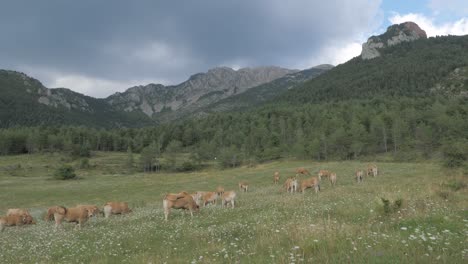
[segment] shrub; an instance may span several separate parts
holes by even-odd
[[[79,168],[82,169],[86,169],[90,167],[89,159],[88,158],[84,158],[80,160],[80,164]]]
[[[453,142],[445,143],[442,149],[444,157],[443,163],[444,162],[445,167],[453,168],[457,168],[462,166],[468,159],[468,143],[465,141],[461,141],[457,142],[451,141]]]
[[[54,178],[60,180],[64,180],[75,179],[76,177],[75,171],[74,170],[72,166],[68,165],[64,165],[58,168],[57,169],[54,175]]]
[[[393,203],[389,200],[382,197],[381,200],[383,203],[383,210],[385,214],[388,214],[393,213],[401,209],[403,205],[403,199],[401,198],[396,199]]]

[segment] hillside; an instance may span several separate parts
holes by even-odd
[[[447,36],[425,39],[421,39],[381,49],[382,56],[368,60],[364,60],[360,57],[356,57],[320,76],[303,84],[279,97],[275,102],[296,103],[312,103],[342,101],[352,99],[369,99],[377,96],[386,97],[405,96],[414,97],[429,96],[437,92],[434,88],[448,76],[454,73],[459,69],[468,65],[468,36]],[[468,89],[466,85],[457,88],[457,94]]]
[[[158,84],[151,84],[133,87],[122,93],[117,93],[104,99],[97,99],[77,93],[65,88],[50,89],[45,87],[37,80],[19,72],[4,70],[0,70],[0,127],[50,125],[82,125],[94,127],[139,127],[153,125],[160,121],[170,121],[186,115],[217,101],[236,95],[241,94],[251,88],[277,79],[298,71],[275,67],[242,68],[237,71],[226,67],[210,69],[207,73],[194,74],[187,81],[175,86],[165,86]]]
[[[115,111],[111,106],[101,99],[97,99],[80,94],[64,88],[54,89],[49,89],[45,87],[37,80],[19,72],[3,70],[0,70],[0,127],[27,126],[50,125],[82,125],[94,127],[131,127],[149,125],[154,124],[149,118],[140,113],[128,113]]]
[[[106,101],[115,108],[122,111],[131,112],[143,112],[148,116],[160,120],[173,120],[213,103],[217,102],[223,99],[243,93],[253,87],[270,82],[291,73],[297,72],[297,70],[291,70],[278,67],[268,67],[244,68],[236,70],[226,67],[219,67],[210,70],[205,73],[200,73],[193,75],[186,81],[180,84],[171,86],[165,86],[158,84],[151,84],[144,86],[139,86],[133,87],[122,93],[117,93],[106,98]]]
[[[197,111],[197,115],[210,113],[213,112],[223,112],[244,109],[255,107],[260,105],[280,95],[299,84],[303,83],[320,75],[333,68],[333,65],[320,65],[315,67],[286,75],[271,82],[254,87],[241,94],[232,96],[211,104]]]

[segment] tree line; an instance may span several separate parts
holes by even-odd
[[[224,166],[236,166],[243,163],[258,162],[287,157],[321,160],[339,160],[358,159],[385,153],[396,159],[403,160],[438,158],[449,155],[465,161],[468,150],[468,106],[466,98],[460,97],[433,97],[429,98],[383,97],[366,100],[355,99],[344,102],[300,105],[283,104],[266,106],[249,112],[220,113],[201,118],[186,120],[154,127],[114,129],[110,130],[76,126],[65,126],[51,127],[47,126],[0,129],[0,155],[46,152],[66,152],[79,154],[88,151],[115,151],[141,153],[143,159],[149,159],[146,170],[154,170],[158,161],[158,157],[165,156],[165,160],[175,165],[176,153],[186,153],[191,161],[217,160]]]

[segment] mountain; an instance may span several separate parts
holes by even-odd
[[[366,43],[363,44],[362,52],[361,55],[362,59],[371,59],[380,56],[379,48],[380,49],[393,46],[399,44],[403,42],[408,42],[416,40],[421,38],[426,39],[427,37],[426,32],[419,27],[416,23],[412,22],[406,22],[404,23],[392,25],[388,27],[386,33],[376,36],[371,36]]]
[[[159,119],[174,119],[187,113],[190,113],[200,108],[234,95],[241,94],[253,87],[272,81],[297,71],[272,66],[270,67],[246,68],[236,70],[226,67],[220,67],[212,69],[205,73],[200,73],[193,75],[186,81],[178,85],[172,86],[165,86],[158,84],[151,84],[144,86],[139,86],[133,87],[122,93],[117,93],[106,98],[106,102],[118,110],[129,112],[144,112],[147,116]]]
[[[468,86],[463,76],[468,65],[468,35],[464,36],[449,36],[430,38],[420,38],[410,42],[406,42],[379,49],[380,56],[372,59],[365,59],[360,56],[354,58],[311,80],[306,82],[276,98],[274,103],[313,103],[345,101],[352,99],[371,99],[377,97],[385,98],[396,97],[423,97],[438,94],[441,90],[445,94],[449,91],[456,92],[451,95],[467,94]],[[449,89],[448,82],[451,80],[457,83],[455,89]]]
[[[0,127],[25,126],[50,125],[83,125],[95,127],[131,127],[149,125],[155,123],[144,114],[138,113],[129,113],[116,111],[102,99],[97,99],[77,93],[65,88],[49,89],[43,86],[41,82],[20,72],[4,70],[0,70]]]
[[[132,87],[123,93],[117,93],[103,99],[97,99],[63,88],[50,89],[43,86],[41,82],[20,72],[4,70],[0,70],[0,127],[47,125],[83,125],[97,127],[137,127],[153,125],[160,121],[173,120],[220,100],[234,95],[241,94],[251,88],[277,79],[299,71],[270,66],[272,67],[245,68],[236,70],[226,67],[220,67],[212,69],[205,73],[199,73],[192,76],[186,81],[178,85],[172,86],[165,86],[158,84]]]
[[[333,65],[323,64],[305,70],[292,73],[285,75],[285,76],[264,84],[252,88],[243,93],[231,96],[202,108],[196,112],[198,116],[201,115],[212,112],[222,112],[245,109],[257,106],[268,101],[293,88],[297,85],[314,78],[333,68]]]

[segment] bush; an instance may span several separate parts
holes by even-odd
[[[384,198],[380,198],[383,203],[383,210],[385,214],[388,214],[393,213],[399,210],[403,205],[403,199],[399,198],[392,202],[389,200]]]
[[[76,177],[76,175],[73,167],[69,165],[63,165],[57,169],[54,175],[54,178],[58,180],[64,180],[75,179]]]
[[[451,142],[445,143],[442,150],[443,151],[444,159],[444,166],[446,167],[453,168],[457,168],[462,166],[468,159],[468,143],[465,141],[461,141],[457,142],[453,141]]]
[[[90,166],[89,160],[88,158],[84,158],[80,160],[80,164],[79,168],[82,169],[88,169]]]

